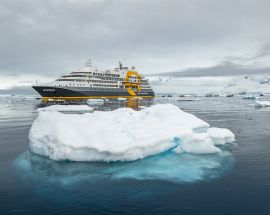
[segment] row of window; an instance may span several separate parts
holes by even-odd
[[[90,90],[103,91],[123,91],[123,89],[119,88],[89,88]]]
[[[108,78],[108,76],[115,77],[120,77],[120,75],[118,74],[112,74],[98,73],[93,73],[93,75],[100,76],[105,76],[103,77],[107,76]]]
[[[97,84],[93,84],[93,86],[104,87],[118,87],[118,85],[105,85]]]
[[[103,80],[113,80],[120,81],[124,81],[124,78],[112,78],[102,77],[94,76],[92,77],[97,78]]]
[[[122,78],[105,77],[97,76],[93,75],[95,76],[85,75],[64,75],[66,76],[62,76],[62,78],[66,78],[81,77],[89,78],[91,77],[98,78],[104,80],[125,80]]]
[[[71,77],[90,77],[87,75],[66,75],[61,77],[64,77],[62,78]]]
[[[102,78],[106,78],[104,79],[108,78],[103,76],[107,76],[109,75],[108,74],[102,75],[96,75],[96,73],[93,73],[93,76],[90,75],[92,73],[88,73],[90,74],[88,75],[69,75],[61,76],[65,78],[66,77],[91,77]],[[114,75],[110,74],[109,76],[113,76],[112,77],[116,77],[117,80],[121,79],[124,80],[124,78],[120,78],[119,79],[120,75]],[[129,79],[136,79],[134,80],[139,79],[135,76],[130,76]],[[112,79],[116,79],[114,78],[112,78]],[[108,77],[110,78],[111,78],[111,77]]]
[[[96,90],[94,89],[99,90],[104,90],[108,89],[109,91],[115,89],[119,89],[124,88],[124,86],[120,86],[120,88],[118,88],[118,85],[105,85],[93,84],[94,87],[91,87],[90,86],[89,84],[89,86],[84,84],[73,84],[75,83],[71,84],[70,82],[69,86],[75,86],[75,87],[77,86],[86,87],[90,87],[90,88],[88,89]],[[150,88],[142,88],[146,91],[151,91],[153,90],[149,87]],[[68,87],[68,85],[59,85],[59,87],[62,86]],[[94,88],[96,87],[105,87],[103,88]],[[112,88],[112,87],[116,87],[117,88]]]
[[[89,84],[91,83],[89,82],[94,83],[100,83],[105,84],[103,83],[110,84],[115,84],[118,82],[112,81],[107,81],[91,80],[92,81],[87,80],[83,80],[77,79],[79,80],[75,79],[59,79],[56,81],[67,81],[82,82],[87,82]],[[150,87],[149,84],[142,83],[141,85],[144,87]],[[131,81],[131,82],[135,83],[133,82],[137,83],[135,81]],[[118,86],[116,85],[111,85],[114,86]],[[71,85],[71,83],[68,84]],[[103,85],[106,86],[108,85]],[[74,83],[73,84],[74,86]]]
[[[89,82],[98,83],[118,83],[115,81],[108,81],[94,80],[80,79],[58,79],[55,81],[67,81],[82,82],[86,82],[91,83]]]
[[[82,82],[86,82],[90,83],[88,82],[99,83],[117,83],[117,81],[123,81],[125,80],[123,79],[120,80],[120,77],[119,80],[109,81],[106,79],[105,80],[107,81],[99,80],[95,80],[79,79],[57,79],[57,81],[69,81]],[[130,80],[130,82],[137,83],[137,81],[135,80]],[[142,83],[143,85],[147,85],[149,83]]]
[[[125,79],[123,78],[113,78],[101,77],[95,76],[79,75],[68,75],[66,76],[62,76],[62,78],[67,78],[71,77],[69,78],[78,77],[84,77],[88,78],[92,77],[97,78],[102,80],[106,80],[121,81],[125,81]],[[138,79],[135,77],[129,77],[130,81],[132,82],[136,82]],[[64,80],[64,81],[66,80],[79,81],[81,80],[74,79],[63,79],[59,78],[61,79],[57,79],[62,81]],[[147,83],[149,82],[145,80],[141,80],[142,83]]]
[[[83,72],[79,71],[81,72],[71,72],[71,74],[92,74],[92,72]]]
[[[104,84],[103,83],[111,84],[115,84],[118,82],[114,81],[108,81],[94,80],[88,81],[90,80],[76,79],[59,79],[56,81],[69,81],[80,82],[84,82],[91,83],[89,82],[94,83],[100,83]],[[146,84],[147,83],[142,83],[140,84],[144,87],[148,87],[148,86],[150,87],[148,83]],[[135,81],[130,81],[133,83],[138,83]]]

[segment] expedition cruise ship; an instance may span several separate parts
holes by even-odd
[[[46,84],[36,84],[33,88],[41,95],[43,99],[79,99],[102,98],[129,98],[136,97],[149,98],[153,98],[155,95],[147,79],[136,71],[134,67],[123,67],[119,61],[119,67],[114,69],[101,71],[92,67],[91,60],[87,60],[84,68],[76,70],[67,75],[61,77],[53,82]]]

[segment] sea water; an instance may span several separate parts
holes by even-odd
[[[29,142],[28,135],[30,127],[37,115],[36,109],[45,105],[40,100],[33,97],[17,96],[1,96],[0,104],[0,214],[129,214],[181,214],[269,214],[268,199],[270,192],[270,173],[269,169],[270,159],[270,108],[266,107],[260,108],[255,107],[254,101],[243,100],[240,96],[231,98],[221,97],[207,98],[203,97],[188,101],[182,101],[175,98],[157,98],[153,101],[146,100],[140,101],[138,105],[128,101],[110,101],[94,106],[95,110],[109,111],[124,106],[131,106],[137,110],[158,103],[171,103],[209,123],[211,126],[229,128],[236,136],[236,143],[222,146],[220,154],[197,155],[185,153],[177,154],[169,151],[139,160],[128,162],[78,162],[62,161],[58,162],[29,152],[28,146]],[[266,96],[262,99],[270,101],[270,97]]]

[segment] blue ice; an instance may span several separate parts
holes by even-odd
[[[108,163],[100,162],[68,162],[64,161],[60,162],[54,161],[27,151],[22,154],[14,161],[14,165],[20,175],[29,179],[41,181],[44,180],[47,182],[59,183],[63,185],[68,185],[81,182],[93,182],[100,179],[111,180],[131,179],[138,180],[159,180],[168,181],[176,183],[192,183],[212,180],[221,177],[232,169],[234,162],[234,158],[231,152],[224,150],[220,153],[205,155],[197,155],[185,153],[178,154],[171,151],[168,151],[158,155],[148,157],[144,159],[131,162],[112,162]]]

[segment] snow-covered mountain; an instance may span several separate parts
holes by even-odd
[[[261,67],[257,65],[241,65],[228,61],[226,61],[211,67],[191,68],[180,71],[171,72],[155,74],[148,76],[149,79],[156,93],[185,94],[228,94],[249,93],[253,93],[257,92],[262,93],[270,93],[270,67]]]
[[[224,61],[219,64],[210,67],[206,67],[188,68],[180,71],[176,71],[163,73],[159,73],[156,75],[160,76],[181,77],[202,77],[209,76],[213,77],[222,76],[228,76],[249,75],[253,75],[262,74],[269,75],[270,77],[270,68],[268,67],[263,67],[256,65],[246,65],[236,64],[232,62],[228,61]]]
[[[270,93],[270,75],[262,74],[257,75],[248,75],[226,76],[213,76],[191,77],[152,76],[149,77],[150,82],[156,93],[184,94],[207,94],[211,93],[220,94],[229,94],[252,93],[258,92],[261,93]]]

